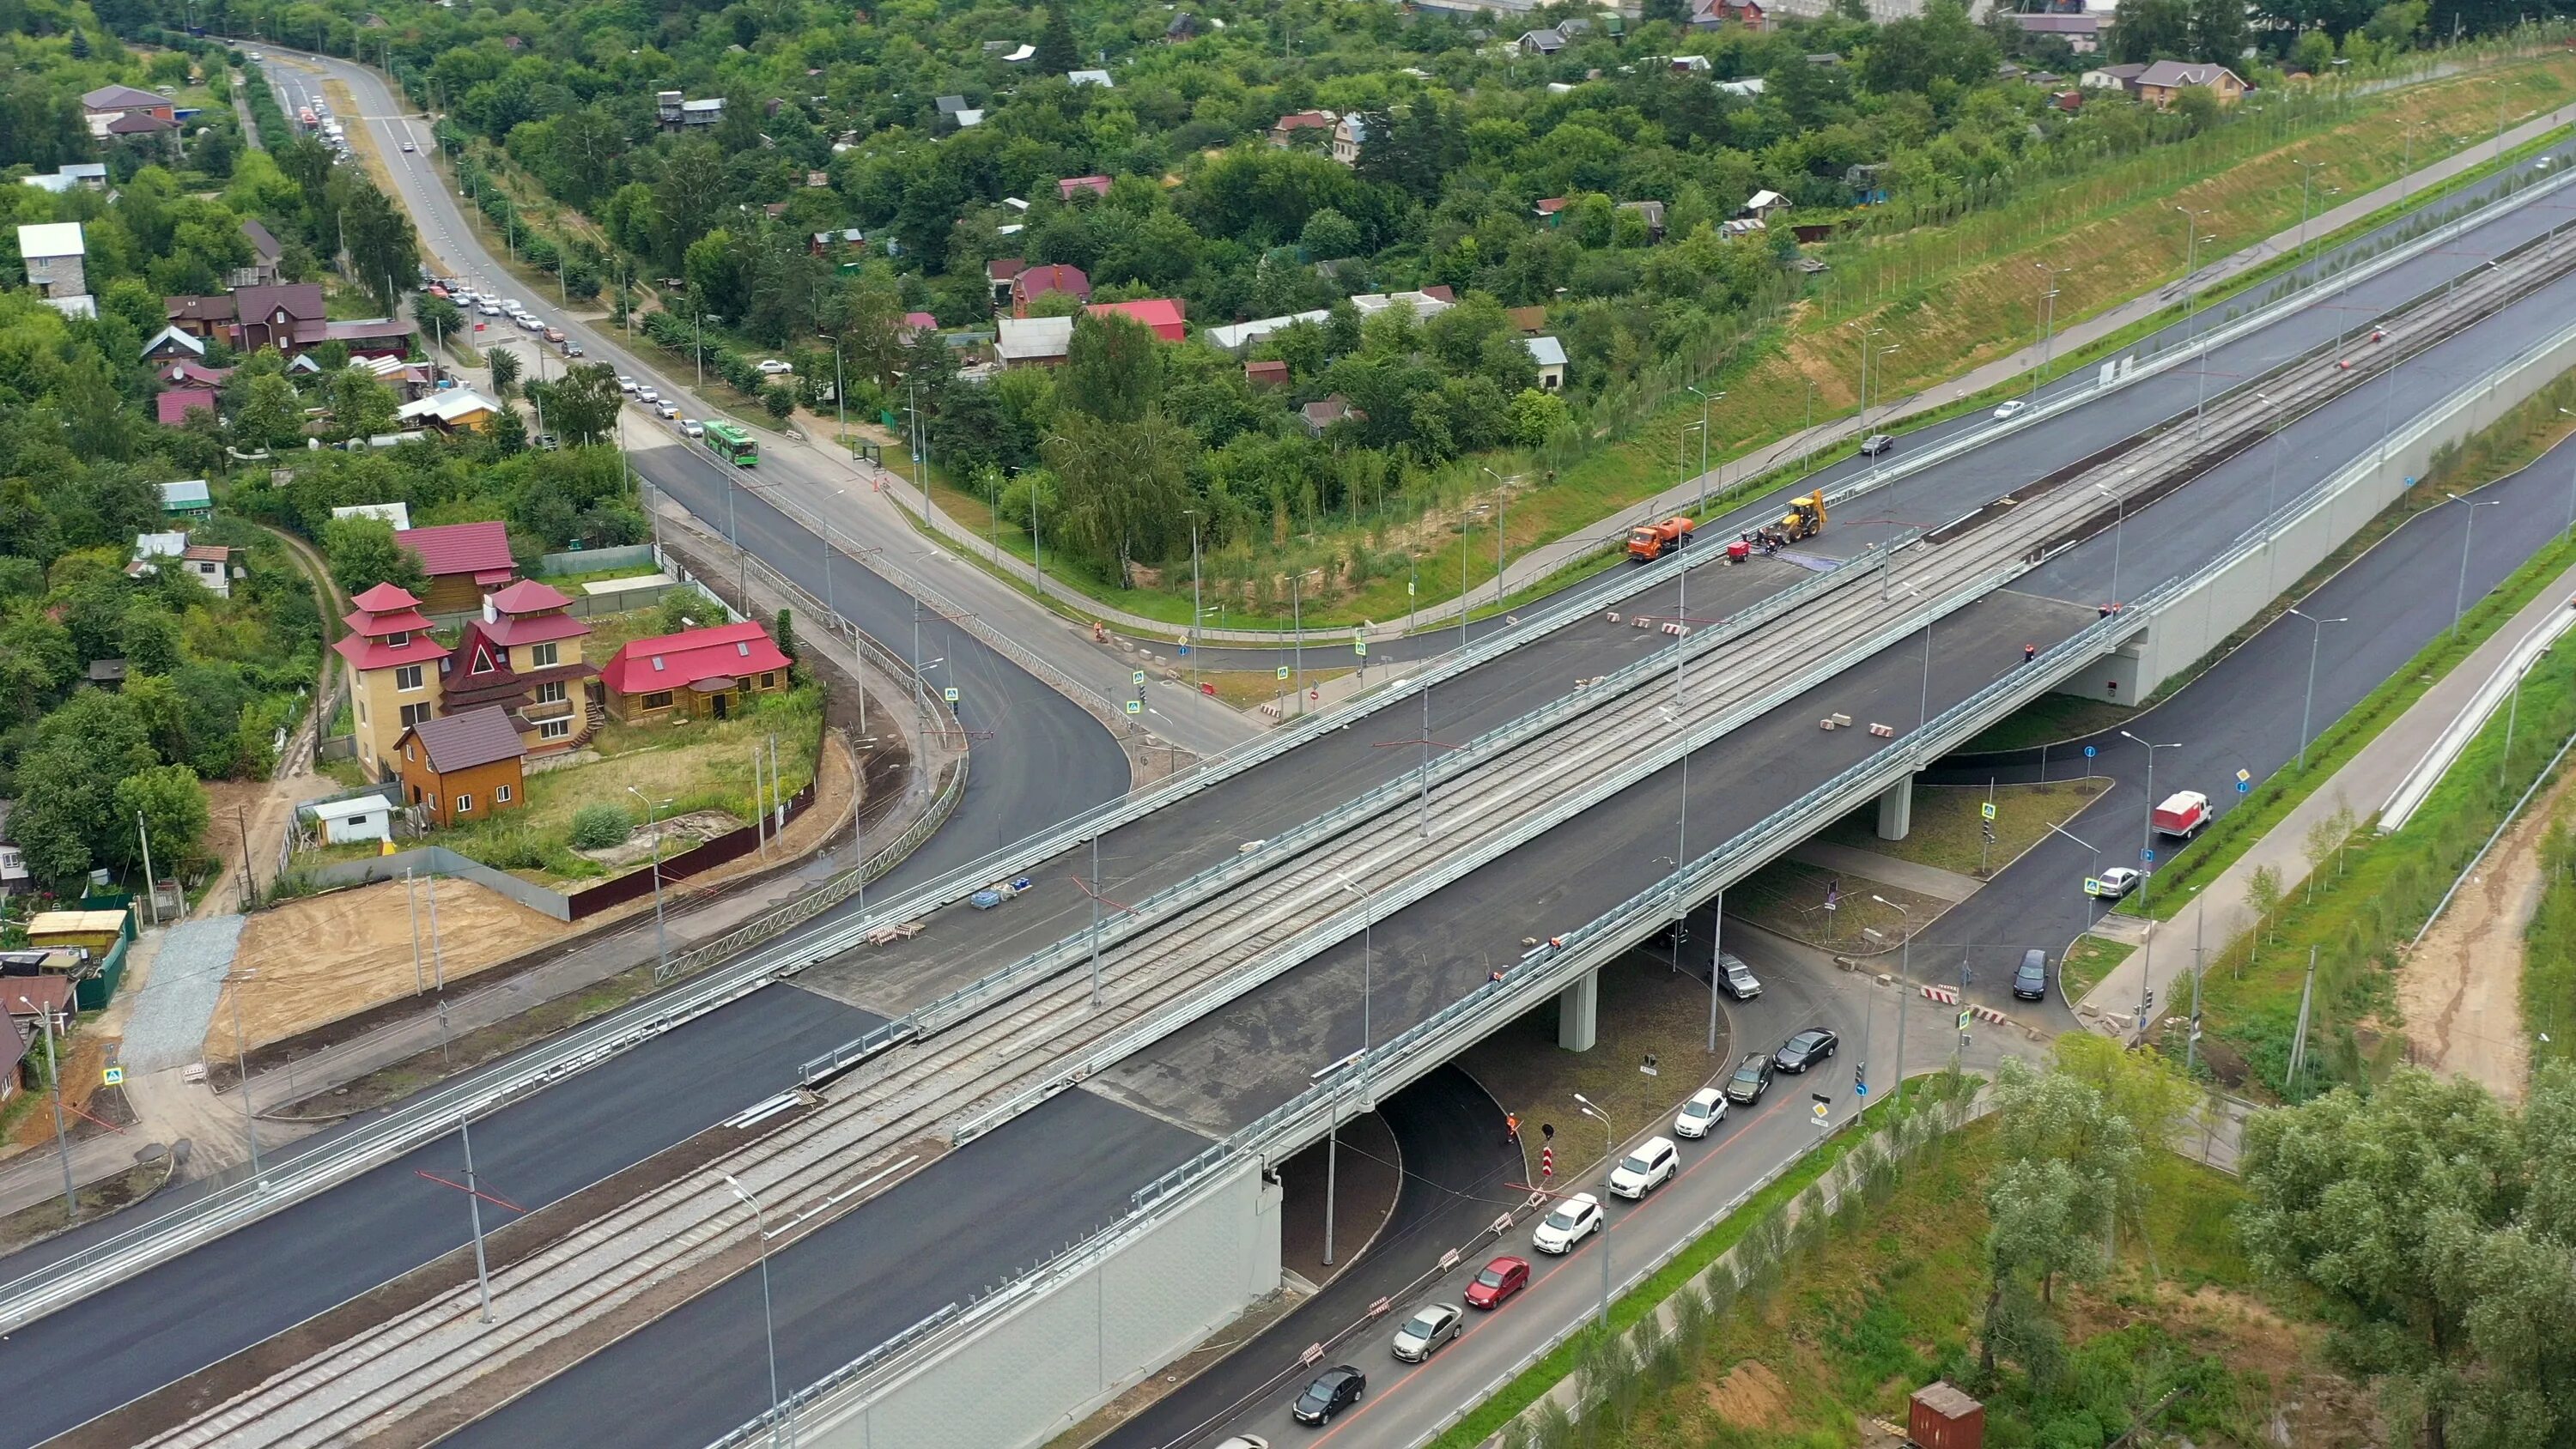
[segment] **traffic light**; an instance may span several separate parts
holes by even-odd
[[[2143,996],[2143,1007],[2149,1011],[2153,1010],[2155,1003],[2155,993],[2151,987],[2145,990]]]
[[[1866,1096],[1868,1089],[1865,1062],[1858,1062],[1855,1067],[1855,1089],[1856,1095]]]

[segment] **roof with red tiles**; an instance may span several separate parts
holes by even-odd
[[[678,634],[634,640],[621,647],[602,668],[601,677],[608,687],[624,695],[682,688],[704,681],[786,669],[789,662],[756,620],[682,631]]]
[[[505,524],[494,521],[428,526],[399,531],[395,535],[396,542],[418,554],[431,578],[470,576],[478,583],[503,583],[515,574],[516,564],[510,553]]]
[[[155,396],[156,421],[162,426],[179,427],[184,425],[188,412],[201,409],[213,414],[218,411],[219,395],[216,389],[205,387],[184,387],[165,390]]]

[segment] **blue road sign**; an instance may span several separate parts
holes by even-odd
[[[2096,747],[2090,745],[2086,745],[2083,752],[2086,758],[2092,758],[2096,756],[2097,752]]]
[[[2239,779],[2236,783],[2236,791],[2241,795],[2250,793],[2251,781],[2246,779]]]
[[[2141,851],[2142,863],[2152,864],[2156,858],[2153,848],[2146,848]]]

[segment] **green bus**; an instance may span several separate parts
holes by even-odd
[[[758,445],[742,427],[728,422],[710,421],[705,426],[705,442],[717,455],[738,466],[745,467],[754,466],[758,459]]]

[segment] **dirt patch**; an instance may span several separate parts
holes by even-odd
[[[1919,930],[1948,908],[1950,903],[1879,881],[1786,858],[1768,865],[1729,889],[1728,909],[1756,925],[1818,949],[1863,955],[1895,948],[1909,926]],[[1880,903],[1882,897],[1903,907],[1902,911]]]
[[[627,868],[653,859],[657,837],[662,843],[660,852],[666,859],[738,829],[744,822],[724,812],[708,810],[655,821],[650,826],[638,825],[628,839],[615,846],[600,850],[574,850],[578,854],[624,874]]]
[[[1721,1380],[1707,1388],[1708,1407],[1730,1423],[1745,1429],[1762,1428],[1781,1422],[1791,1402],[1788,1391],[1771,1369],[1759,1361],[1749,1360],[1739,1364]]]
[[[2396,991],[2414,1059],[2434,1071],[2478,1081],[2504,1101],[2520,1101],[2529,1068],[2529,1050],[2520,1006],[2524,931],[2547,883],[2539,846],[2576,780],[2569,775],[2523,815],[2490,856],[2462,886],[2444,915],[2400,964]]]
[[[2157,1324],[2198,1351],[2224,1361],[2232,1371],[2251,1376],[2271,1395],[2265,1413],[2279,1442],[2308,1446],[2357,1446],[2390,1443],[2381,1431],[2376,1398],[2367,1385],[2320,1369],[2325,1331],[2319,1324],[2290,1319],[2249,1293],[2210,1283],[2184,1293],[2169,1284],[2144,1284],[2125,1276],[2116,1287],[2068,1283],[2058,1296],[2072,1338],[2089,1339],[2143,1322]]]
[[[121,1091],[102,1087],[103,1069],[108,1063],[117,1039],[92,1031],[55,1044],[61,1055],[63,1094],[67,1135],[76,1140],[132,1125],[136,1120]],[[12,1125],[0,1161],[27,1149],[50,1149],[53,1143],[53,1122],[50,1105],[23,1112]],[[40,1063],[45,1049],[42,1042],[31,1044],[30,1057]],[[32,1103],[51,1094],[29,1091],[28,1100]]]
[[[401,882],[388,882],[287,902],[248,918],[236,956],[236,971],[257,970],[256,981],[226,986],[205,1041],[209,1058],[234,1057],[233,996],[237,992],[242,1035],[251,1047],[261,1046],[417,992],[420,982],[434,986],[440,971],[451,982],[571,933],[574,928],[466,880],[441,879],[436,890],[436,935],[433,941],[428,883],[416,884],[419,953],[415,975],[413,911]]]

